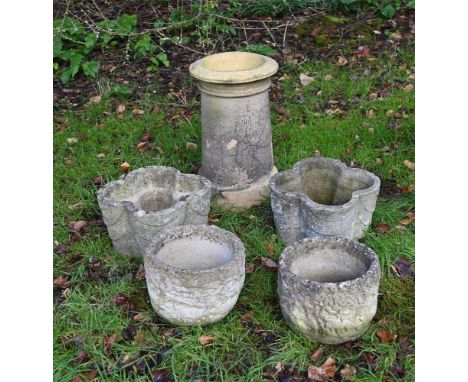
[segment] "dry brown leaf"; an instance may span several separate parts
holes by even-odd
[[[103,153],[100,153],[96,154],[96,157],[100,159],[104,158],[105,156],[105,154]]]
[[[308,369],[307,378],[312,381],[325,382],[327,381],[327,376],[324,370],[320,367],[314,366],[310,366]]]
[[[213,336],[207,335],[203,335],[199,337],[199,340],[200,344],[205,346],[211,344],[213,342],[214,338]]]
[[[399,222],[403,225],[408,225],[412,223],[415,219],[415,212],[413,211],[411,211],[406,214],[406,218],[405,218]]]
[[[268,243],[266,247],[266,251],[271,255],[274,255],[275,253],[275,249],[272,243]]]
[[[87,222],[82,220],[78,221],[70,221],[68,225],[69,227],[70,228],[77,232],[81,230],[87,226]]]
[[[299,77],[301,82],[302,86],[306,86],[310,84],[310,83],[315,81],[315,78],[313,77],[308,76],[305,74],[301,73]]]
[[[117,338],[117,335],[115,334],[113,335],[104,337],[103,345],[105,354],[110,355],[110,351]]]
[[[151,145],[146,141],[142,141],[144,142],[141,142],[136,146],[137,150],[141,152],[148,151],[151,149]]]
[[[98,104],[101,100],[102,99],[101,95],[96,95],[98,96],[94,96],[89,99],[89,104]]]
[[[388,344],[394,341],[396,337],[389,329],[380,329],[378,330],[377,330],[376,334],[379,338],[381,343]]]
[[[404,162],[403,162],[405,166],[409,168],[410,170],[414,171],[415,169],[415,163],[412,162],[408,160],[404,160]]]
[[[191,142],[187,142],[186,145],[186,149],[189,150],[196,150],[198,146],[197,145],[197,144]]]
[[[62,288],[64,289],[69,287],[70,285],[70,283],[68,279],[68,276],[59,276],[53,279],[53,285],[57,287]]]
[[[248,274],[253,273],[255,268],[254,264],[250,263],[246,263],[245,266],[245,273]]]
[[[142,320],[144,317],[142,313],[139,313],[134,316],[133,317],[134,320],[138,322]]]
[[[325,81],[331,81],[333,78],[333,76],[329,74],[327,74],[324,78]]]
[[[125,171],[123,172],[128,172],[130,169],[130,165],[126,162],[122,163],[120,166],[121,170]]]
[[[343,56],[339,56],[338,59],[338,66],[343,66],[347,64],[348,62],[348,60]]]
[[[70,145],[74,145],[79,141],[78,138],[74,137],[70,138],[67,138],[67,143]]]
[[[329,357],[321,367],[325,372],[328,378],[330,379],[334,378],[335,373],[336,369],[336,365],[335,360],[333,357]]]
[[[278,267],[277,263],[271,259],[264,257],[260,257],[260,264],[265,267],[269,269],[277,269]]]
[[[378,93],[372,92],[374,93],[370,93],[369,95],[369,99],[372,100],[376,100],[374,99],[378,98]]]
[[[356,368],[351,366],[348,364],[346,364],[344,368],[340,371],[341,377],[344,380],[352,380],[356,374],[357,373]]]
[[[98,371],[97,369],[93,369],[93,370],[86,372],[82,375],[84,376],[86,380],[91,381],[96,378]]]
[[[310,358],[315,361],[319,360],[322,356],[324,352],[324,350],[323,346],[319,346],[314,352],[311,356]]]
[[[403,192],[405,193],[410,192],[414,190],[414,185],[411,184],[407,186],[401,186],[399,187],[402,191]]]
[[[377,232],[382,233],[390,232],[391,228],[390,226],[382,222],[377,225],[376,230]]]
[[[403,89],[404,92],[409,93],[413,91],[414,90],[414,86],[412,84],[408,84],[404,86]]]
[[[137,116],[139,116],[144,114],[144,110],[137,108],[136,108],[132,110],[132,115]]]
[[[118,106],[117,111],[119,113],[123,113],[125,111],[126,107],[126,105],[122,103],[121,102]]]

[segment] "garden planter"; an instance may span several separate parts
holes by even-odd
[[[356,240],[362,238],[371,221],[380,187],[380,181],[378,177],[367,171],[355,168],[350,168],[336,160],[319,157],[314,157],[297,162],[292,169],[277,174],[270,180],[271,202],[276,227],[282,239],[289,245],[305,237],[326,236],[338,236]]]
[[[269,193],[268,184],[270,177],[277,172],[273,164],[271,127],[268,90],[271,84],[271,77],[278,69],[278,62],[268,57],[248,52],[226,52],[205,57],[193,63],[190,67],[190,74],[198,80],[198,87],[201,93],[202,159],[200,174],[211,180],[216,191],[216,202],[234,209],[244,209],[258,203]]]
[[[211,183],[206,179],[198,175],[182,174],[174,168],[159,166],[151,166],[138,169],[130,173],[122,180],[113,181],[99,190],[97,195],[102,214],[114,247],[119,253],[143,256],[144,251],[154,236],[163,230],[186,224],[207,224],[207,219],[210,207]]]
[[[379,260],[374,252],[362,244],[347,239],[335,237],[317,237],[304,239],[288,247],[282,252],[279,262],[278,291],[282,313],[291,328],[316,341],[328,344],[337,344],[356,339],[366,331],[376,312],[380,273]]]
[[[245,280],[245,251],[242,242],[232,233],[217,227],[207,225],[191,226],[187,225],[178,227],[160,234],[146,250],[144,260],[148,290],[152,306],[160,317],[172,323],[179,325],[203,325],[219,321],[233,309]]]

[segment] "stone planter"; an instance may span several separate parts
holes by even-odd
[[[174,324],[181,325],[204,325],[218,321],[225,317],[234,307],[244,283],[245,275],[245,251],[242,242],[232,233],[217,227],[208,225],[188,226],[178,227],[160,234],[146,250],[144,260],[148,290],[152,306],[160,317]]]
[[[264,196],[269,195],[268,183],[271,176],[277,172],[273,164],[271,127],[268,90],[271,84],[270,78],[278,69],[278,62],[268,57],[248,52],[226,52],[205,57],[193,63],[190,67],[190,74],[198,80],[198,87],[201,92],[202,154],[202,166],[199,173],[212,181],[216,190],[216,202],[234,209],[244,209],[259,203]]]
[[[355,168],[350,168],[336,160],[319,157],[314,157],[297,162],[292,169],[277,174],[270,180],[271,202],[276,227],[282,239],[289,245],[305,237],[326,236],[338,236],[356,240],[362,238],[371,221],[380,187],[380,181],[378,177],[367,171]]]
[[[138,169],[130,173],[122,180],[113,181],[99,190],[97,196],[104,220],[116,251],[120,253],[138,256],[143,256],[144,251],[154,236],[163,230],[186,224],[207,224],[207,219],[210,208],[211,182],[201,176],[188,174],[182,174],[174,168],[159,166],[151,166]]]
[[[362,244],[347,239],[335,237],[317,237],[304,239],[288,247],[282,252],[279,262],[278,291],[282,313],[291,328],[316,341],[328,344],[337,344],[356,339],[366,331],[376,312],[380,273],[379,259],[374,252]]]

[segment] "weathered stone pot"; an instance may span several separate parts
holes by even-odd
[[[237,300],[244,283],[245,275],[245,251],[242,242],[232,233],[217,227],[207,225],[191,226],[187,225],[178,227],[158,235],[146,250],[144,260],[148,290],[152,306],[160,317],[172,323],[180,325],[205,325],[221,320],[231,311]]]
[[[182,174],[174,168],[161,166],[151,166],[138,169],[130,173],[122,180],[113,181],[99,190],[97,196],[104,220],[116,251],[120,253],[138,256],[143,256],[144,251],[154,236],[163,230],[186,224],[206,224],[210,208],[211,182],[201,176],[189,174]]]
[[[248,52],[226,52],[205,57],[193,63],[190,67],[190,74],[198,80],[198,87],[201,92],[202,154],[202,166],[199,173],[212,181],[216,190],[215,201],[233,209],[244,209],[259,203],[264,196],[269,195],[268,183],[271,176],[277,172],[273,162],[271,128],[268,90],[271,84],[271,76],[278,71],[278,62],[268,57]]]
[[[305,237],[326,236],[338,236],[356,240],[362,238],[371,221],[380,187],[380,179],[370,172],[355,168],[349,168],[340,161],[321,157],[314,157],[297,162],[292,169],[277,174],[270,180],[271,204],[274,215],[275,225],[282,239],[289,245]]]
[[[380,277],[380,267],[378,258],[374,252],[364,245],[347,239],[335,237],[317,237],[304,239],[288,247],[282,252],[279,262],[278,291],[282,313],[289,326],[311,339],[328,344],[337,344],[356,339],[366,331],[377,310],[377,299]]]

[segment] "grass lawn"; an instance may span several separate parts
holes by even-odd
[[[54,374],[57,381],[97,379],[101,381],[132,380],[220,381],[305,380],[309,366],[321,366],[330,356],[336,360],[336,379],[340,379],[340,371],[348,364],[356,369],[355,381],[414,380],[414,276],[398,275],[398,259],[405,259],[414,267],[414,223],[410,217],[414,207],[414,172],[404,162],[414,162],[414,93],[404,86],[414,83],[414,48],[409,45],[394,51],[385,52],[365,65],[348,65],[341,67],[323,60],[283,66],[273,80],[271,102],[274,158],[279,171],[285,170],[301,159],[320,154],[374,172],[382,179],[382,187],[372,224],[363,241],[379,255],[383,273],[377,314],[370,328],[360,340],[337,346],[323,346],[323,354],[316,360],[310,358],[320,345],[291,331],[282,318],[276,291],[276,271],[265,268],[255,260],[266,256],[276,261],[285,245],[276,234],[269,200],[242,213],[212,208],[209,222],[237,234],[246,247],[246,261],[254,265],[254,271],[248,274],[238,302],[230,314],[221,322],[204,327],[187,328],[170,325],[157,317],[151,307],[144,279],[138,273],[142,260],[116,254],[101,220],[95,194],[100,185],[123,176],[120,166],[125,161],[134,169],[150,165],[172,166],[183,172],[196,172],[201,160],[200,146],[186,145],[200,142],[199,98],[187,97],[187,104],[172,94],[161,96],[157,86],[138,101],[126,102],[126,110],[119,115],[116,110],[119,102],[104,94],[101,101],[76,111],[57,112],[54,130],[54,336]],[[149,151],[140,152],[136,147],[146,132],[151,136]],[[300,72],[314,77],[315,81],[304,87],[299,83]],[[72,221],[84,221],[88,224],[77,233],[68,225]],[[211,344],[203,345],[198,340],[203,335],[213,336]],[[195,85],[187,76],[185,89],[194,89]],[[145,111],[141,116],[132,114],[134,107]],[[114,300],[118,294],[125,303],[121,306]],[[391,334],[389,339],[382,340],[382,333]]]

